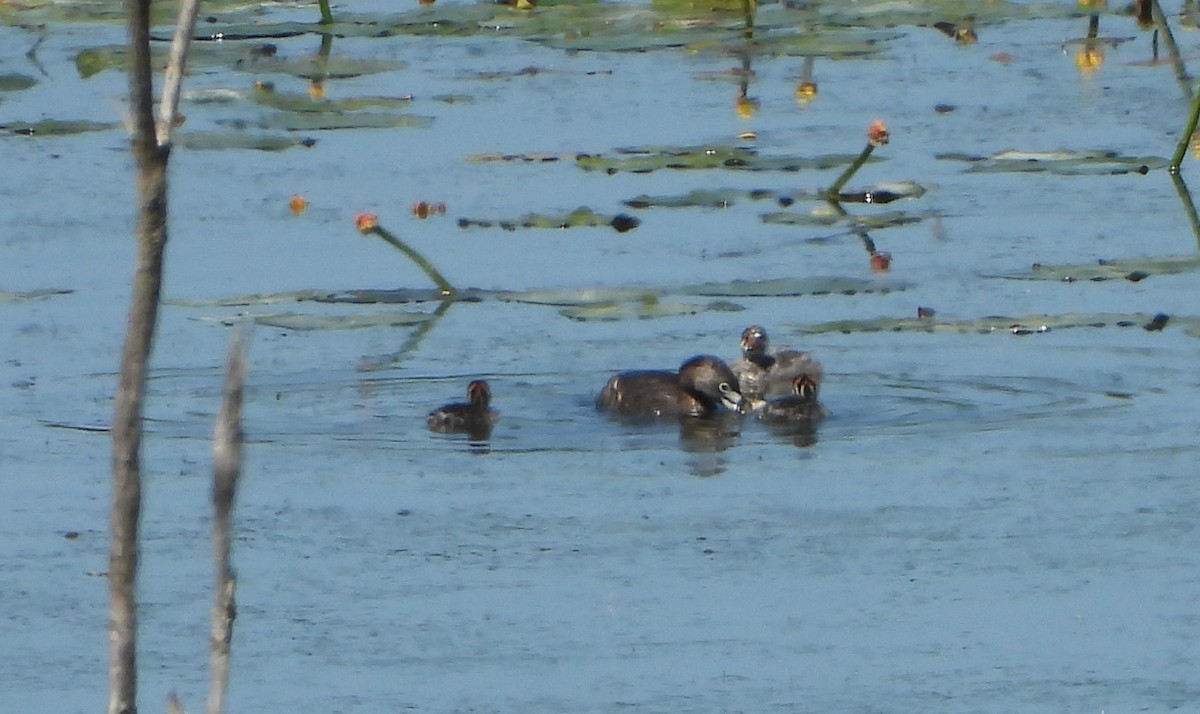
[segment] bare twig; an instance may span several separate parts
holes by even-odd
[[[242,333],[235,333],[230,348],[221,409],[214,431],[214,467],[212,497],[214,511],[213,526],[213,540],[215,571],[215,588],[211,627],[211,678],[207,712],[211,714],[221,714],[224,708],[230,673],[230,655],[234,620],[236,616],[236,576],[231,563],[231,531],[232,513],[241,466],[243,437],[241,419],[246,369],[244,338]]]
[[[141,499],[140,449],[142,434],[143,403],[148,362],[156,324],[161,284],[162,255],[166,237],[165,224],[166,166],[167,152],[160,150],[155,141],[149,38],[150,0],[130,0],[128,24],[130,100],[133,122],[132,148],[138,167],[137,262],[112,424],[113,454],[113,490],[109,571],[109,691],[108,714],[137,714],[137,614],[136,589],[139,554],[138,540]]]
[[[171,131],[176,121],[182,79],[186,65],[186,59],[197,19],[200,0],[184,0],[180,3],[178,19],[165,74],[159,121],[157,127],[157,141],[160,146],[170,145]]]
[[[132,115],[132,149],[137,167],[137,256],[112,423],[113,455],[113,487],[109,573],[109,689],[108,714],[137,714],[137,608],[136,591],[139,557],[139,526],[142,492],[140,461],[145,390],[149,362],[156,328],[163,276],[163,258],[167,235],[167,170],[170,151],[169,143],[160,144],[156,135],[149,31],[151,0],[128,0],[128,28],[130,108]]]

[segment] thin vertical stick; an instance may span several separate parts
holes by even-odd
[[[171,140],[170,135],[177,116],[181,84],[186,65],[186,59],[197,19],[200,0],[182,0],[179,9],[179,14],[165,75],[160,110],[160,117],[157,127],[157,141],[160,146],[167,146]]]
[[[215,588],[211,627],[211,678],[207,714],[221,714],[224,709],[230,674],[230,656],[234,620],[236,616],[236,577],[231,561],[232,512],[241,469],[243,437],[241,419],[245,380],[247,369],[243,334],[235,332],[230,347],[221,409],[214,431],[214,465],[212,499],[214,512],[213,523],[213,542],[215,569]]]
[[[165,237],[167,151],[160,150],[155,139],[152,76],[149,44],[150,0],[128,0],[129,82],[133,129],[132,146],[138,169],[137,192],[137,253],[134,282],[112,421],[113,459],[113,492],[110,519],[111,535],[109,565],[109,687],[108,714],[137,714],[137,611],[136,590],[139,559],[139,524],[142,499],[140,461],[146,373],[155,330],[161,285],[162,256]]]

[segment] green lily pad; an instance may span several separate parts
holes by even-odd
[[[603,171],[610,174],[621,172],[646,173],[662,169],[688,170],[717,169],[759,171],[781,171],[822,170],[848,165],[856,159],[856,155],[827,155],[810,157],[790,156],[762,156],[754,149],[742,146],[712,145],[685,147],[640,147],[621,149],[613,156],[581,154],[576,157],[577,166],[587,171]]]
[[[419,128],[427,127],[433,121],[431,117],[405,114],[373,113],[319,114],[300,114],[279,112],[266,115],[254,120],[228,119],[217,122],[235,129],[271,129],[289,131],[312,131],[360,129]]]
[[[405,62],[389,60],[372,60],[337,57],[325,59],[307,57],[298,59],[281,59],[274,57],[265,57],[252,62],[244,62],[237,65],[235,69],[260,74],[283,74],[312,80],[357,78],[366,75],[401,70],[406,66]]]
[[[529,163],[551,163],[563,160],[574,160],[575,156],[545,153],[525,153],[515,154],[484,153],[468,155],[465,160],[470,163],[514,162]]]
[[[359,313],[347,315],[320,315],[289,313],[282,313],[267,315],[257,315],[253,317],[255,324],[293,330],[309,331],[314,330],[341,330],[386,327],[403,327],[421,324],[434,319],[433,315],[426,313],[386,312],[382,313]]]
[[[635,319],[640,320],[698,314],[706,312],[734,312],[744,310],[744,307],[723,301],[716,301],[704,304],[664,302],[654,300],[619,303],[605,303],[563,308],[558,311],[563,316],[576,321],[595,321],[608,322]]]
[[[85,120],[65,120],[45,119],[35,122],[8,121],[0,123],[0,132],[5,133],[37,137],[52,137],[74,135],[84,133],[108,130],[119,126],[114,122],[100,122]]]
[[[245,95],[248,100],[260,105],[283,111],[306,113],[338,113],[360,111],[367,109],[397,109],[409,106],[413,101],[412,95],[392,97],[375,96],[355,97],[339,99],[313,99],[306,93],[292,93],[261,89],[255,89]]]
[[[569,213],[556,215],[535,214],[531,213],[516,219],[483,219],[461,218],[457,220],[460,228],[479,227],[483,228],[498,227],[510,231],[518,229],[539,228],[561,229],[583,227],[610,227],[622,233],[633,229],[640,225],[640,220],[626,214],[607,215],[596,213],[586,207],[580,207]]]
[[[764,223],[780,225],[828,226],[844,223],[851,224],[856,227],[871,230],[908,225],[918,223],[925,218],[921,215],[897,211],[882,212],[877,214],[857,216],[844,214],[829,210],[816,210],[806,213],[781,211],[762,214],[761,219]]]
[[[1018,172],[1051,173],[1061,175],[1115,175],[1133,173],[1145,174],[1149,171],[1166,167],[1169,163],[1167,159],[1160,157],[1125,157],[1114,151],[1100,150],[1068,151],[1021,151],[1009,150],[987,157],[950,153],[936,155],[938,159],[960,161],[971,164],[967,171],[971,173],[991,173]]]
[[[1030,315],[1018,317],[992,316],[971,320],[945,320],[933,318],[880,318],[869,320],[851,320],[827,322],[793,327],[794,331],[800,334],[879,332],[973,333],[984,334],[1000,333],[1018,335],[1042,334],[1050,331],[1082,327],[1139,327],[1152,331],[1159,331],[1174,319],[1163,314],[1151,315],[1139,313],[1121,314],[1098,313],[1090,314],[1067,313],[1060,315]]]
[[[211,43],[192,43],[188,55],[188,68],[193,69],[225,66],[238,68],[259,62],[274,61],[276,46],[270,43],[251,44],[245,43]],[[125,45],[112,45],[87,49],[78,53],[75,58],[76,69],[80,77],[86,79],[107,70],[124,70],[128,61],[128,54]],[[161,43],[151,47],[152,67],[161,68],[167,64],[169,48]]]
[[[723,283],[711,282],[683,288],[677,292],[690,295],[735,298],[754,297],[809,296],[874,294],[884,294],[906,290],[912,287],[910,283],[886,279],[875,279],[844,277],[809,277],[805,278],[785,278],[762,280],[735,280]]]
[[[568,307],[598,306],[632,302],[649,303],[659,300],[665,293],[659,290],[632,288],[609,288],[597,287],[571,290],[503,292],[497,295],[502,301]]]
[[[265,295],[255,294],[209,299],[185,299],[171,298],[163,300],[165,304],[180,307],[195,308],[234,307],[299,302],[314,300],[319,296],[329,294],[326,292],[311,290],[297,291]]]
[[[316,23],[283,22],[281,23],[253,23],[231,24],[205,23],[198,24],[193,34],[193,46],[209,41],[220,42],[228,42],[261,39],[283,39],[318,32],[322,27]],[[162,33],[156,32],[151,34],[152,41],[170,43],[173,39],[173,33]]]
[[[0,75],[0,92],[22,91],[38,84],[36,79],[27,75],[12,73],[4,73]]]
[[[733,205],[741,198],[747,195],[747,192],[732,189],[712,190],[696,189],[686,194],[675,196],[658,196],[640,195],[622,202],[627,206],[638,209],[642,209],[655,207],[660,208],[726,208]]]
[[[0,290],[0,302],[20,302],[43,299],[50,297],[71,294],[76,291],[69,289],[61,289],[47,288],[21,292],[12,292]]]
[[[329,293],[310,298],[318,302],[360,304],[398,304],[422,302],[478,302],[491,293],[476,289],[459,289],[448,295],[444,294],[437,288],[416,289],[401,288],[387,290],[373,289],[340,291],[336,293]]]
[[[1192,272],[1200,269],[1200,256],[1172,256],[1159,258],[1118,260],[1101,260],[1095,263],[1075,265],[1049,265],[1035,264],[1029,272],[1008,274],[1000,277],[1018,280],[1046,280],[1066,282],[1085,281],[1100,281],[1122,279],[1137,282],[1153,275],[1168,275]]]
[[[252,150],[276,152],[298,147],[311,147],[315,142],[310,139],[281,135],[263,134],[240,132],[197,132],[186,131],[175,133],[172,139],[175,144],[190,150]]]

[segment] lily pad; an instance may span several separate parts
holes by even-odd
[[[918,223],[924,219],[922,215],[896,211],[883,212],[876,214],[859,216],[843,214],[830,210],[816,210],[806,213],[782,211],[763,214],[760,219],[765,223],[779,225],[828,226],[843,223],[848,223],[859,228],[871,230],[908,225]]]
[[[607,303],[563,308],[558,311],[563,316],[576,321],[595,321],[608,322],[635,319],[640,320],[699,314],[705,312],[734,312],[744,310],[744,307],[723,301],[718,301],[702,304],[663,302],[654,300],[619,303]]]
[[[277,49],[275,45],[270,43],[252,44],[232,43],[196,43],[190,46],[188,57],[188,67],[192,69],[221,66],[240,67],[262,61],[272,61]],[[78,53],[75,58],[76,69],[80,77],[86,79],[107,70],[124,70],[128,61],[128,54],[125,45],[111,45],[86,49]],[[166,67],[169,49],[166,45],[155,45],[151,48],[153,68]]]
[[[869,320],[854,320],[836,321],[793,327],[800,334],[879,332],[975,333],[982,334],[1000,333],[1018,335],[1042,334],[1050,331],[1082,327],[1139,327],[1152,331],[1159,331],[1172,319],[1164,314],[1150,315],[1141,313],[1119,314],[1102,313],[1086,314],[1069,313],[1060,315],[1030,315],[1018,317],[992,316],[971,320],[944,320],[932,318],[880,318]]]
[[[640,225],[640,220],[626,214],[607,215],[596,213],[585,207],[580,207],[567,214],[551,215],[531,213],[516,219],[483,219],[461,218],[457,220],[460,228],[480,227],[485,228],[497,226],[509,232],[520,228],[539,228],[562,229],[582,227],[610,227],[622,233],[633,229]]]
[[[248,100],[260,105],[283,111],[306,113],[338,113],[360,111],[367,109],[397,109],[409,106],[413,101],[412,95],[392,97],[374,96],[354,97],[339,99],[313,99],[306,93],[292,93],[261,89],[255,89],[245,95]]]
[[[192,36],[194,44],[202,44],[206,41],[226,42],[261,39],[283,39],[317,32],[322,28],[316,23],[283,22],[281,23],[260,23],[226,24],[206,23],[198,24]],[[171,42],[174,34],[151,33],[152,42]]]
[[[359,129],[420,128],[429,126],[433,121],[432,117],[404,114],[376,113],[361,112],[338,114],[301,114],[280,112],[266,115],[254,120],[228,119],[217,122],[235,129],[272,129],[288,131],[313,131]]]
[[[316,301],[330,303],[371,304],[399,304],[421,302],[479,302],[490,293],[476,289],[460,289],[447,296],[439,288],[418,289],[403,288],[386,290],[351,290],[325,294],[310,298]]]
[[[255,324],[285,329],[306,331],[315,330],[340,330],[385,327],[399,327],[417,325],[434,319],[433,315],[426,313],[386,312],[382,313],[359,313],[347,315],[322,315],[287,313],[282,313],[267,315],[257,315],[253,317]]]
[[[236,69],[259,74],[284,74],[311,80],[332,79],[349,79],[371,74],[401,70],[406,66],[405,62],[388,60],[369,60],[344,57],[320,58],[281,59],[274,57],[267,57],[237,65]]]
[[[1145,174],[1149,171],[1166,167],[1169,161],[1161,157],[1125,157],[1114,151],[1100,150],[1021,151],[1012,150],[1000,152],[989,157],[950,153],[936,155],[938,159],[960,161],[970,163],[969,173],[1020,172],[1042,172],[1063,175],[1115,175],[1133,173]]]
[[[476,302],[493,293],[474,289],[460,290],[449,296],[445,296],[437,288],[416,289],[401,288],[390,290],[361,290],[329,291],[307,290],[270,294],[255,294],[212,299],[174,299],[165,301],[170,305],[195,308],[232,307],[309,302],[357,304],[396,304],[420,302]]]
[[[837,154],[810,157],[790,156],[762,156],[754,149],[742,146],[712,145],[684,147],[640,147],[621,149],[613,156],[581,154],[576,157],[577,166],[588,171],[603,171],[610,174],[621,172],[646,173],[662,169],[690,170],[711,169],[762,171],[780,171],[823,170],[851,164],[858,156]]]
[[[115,122],[99,122],[87,120],[65,120],[45,119],[35,122],[29,122],[11,121],[0,123],[0,132],[25,136],[44,137],[66,136],[112,129],[118,127]]]
[[[678,292],[690,295],[737,298],[752,297],[809,296],[872,294],[884,294],[906,290],[912,287],[910,283],[886,279],[873,279],[846,277],[811,277],[807,278],[784,278],[764,280],[735,280],[723,283],[712,282],[683,288]]]
[[[567,307],[612,305],[617,303],[636,302],[647,303],[656,301],[666,293],[660,290],[632,288],[606,288],[598,287],[573,290],[508,292],[499,293],[498,297],[503,301]]]
[[[1153,275],[1168,275],[1192,272],[1200,269],[1200,256],[1173,256],[1158,258],[1122,260],[1101,260],[1095,263],[1076,265],[1049,265],[1035,264],[1029,272],[1009,274],[1001,277],[1018,280],[1046,280],[1066,282],[1085,281],[1100,281],[1123,279],[1137,282]]]
[[[76,291],[69,289],[63,289],[48,288],[29,291],[19,292],[11,292],[0,290],[0,302],[20,302],[43,299],[50,297],[71,294]]]
[[[0,75],[0,92],[7,92],[24,90],[34,86],[38,83],[36,79],[27,75],[12,73],[4,73]]]
[[[739,199],[747,194],[747,192],[732,189],[716,190],[697,189],[685,194],[677,196],[657,196],[641,195],[622,202],[627,206],[638,209],[642,209],[655,207],[662,208],[726,208],[734,204]]]
[[[263,134],[239,132],[194,132],[186,131],[177,133],[172,137],[175,144],[191,150],[253,150],[275,152],[297,147],[311,147],[315,143],[312,139],[298,138],[285,135]]]

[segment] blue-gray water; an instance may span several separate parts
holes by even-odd
[[[707,78],[738,61],[706,52],[566,53],[506,37],[338,39],[334,56],[406,60],[408,68],[328,85],[330,96],[414,94],[413,112],[435,117],[431,128],[317,133],[317,147],[283,152],[174,152],[167,296],[181,301],[314,289],[425,287],[426,279],[388,246],[355,233],[353,214],[373,210],[459,284],[504,290],[677,285],[750,278],[871,277],[860,241],[842,228],[763,225],[767,204],[742,200],[728,209],[644,210],[638,230],[459,230],[453,218],[506,218],[578,207],[616,213],[625,198],[711,188],[818,189],[836,172],[661,171],[645,175],[582,173],[570,162],[468,164],[463,157],[484,152],[600,153],[631,145],[734,143],[737,132],[755,130],[764,153],[857,153],[871,119],[886,119],[894,138],[851,184],[916,180],[930,193],[888,208],[940,214],[944,236],[930,220],[871,233],[907,290],[878,294],[733,299],[745,310],[607,323],[569,321],[549,306],[489,301],[453,305],[412,351],[390,365],[412,328],[294,331],[259,326],[252,334],[245,477],[237,511],[239,590],[230,711],[1092,712],[1189,711],[1200,706],[1196,339],[1180,329],[1073,328],[1039,334],[799,333],[795,328],[829,320],[913,316],[919,304],[954,317],[1119,312],[1194,316],[1200,295],[1194,273],[1102,282],[1015,281],[992,277],[1046,264],[1196,254],[1196,239],[1165,171],[1104,177],[970,172],[938,153],[1104,148],[1131,156],[1169,156],[1188,107],[1169,65],[1147,66],[1151,38],[1126,17],[1104,15],[1103,33],[1132,39],[1107,50],[1102,68],[1082,75],[1067,40],[1085,34],[1086,17],[981,26],[979,44],[962,48],[929,27],[905,26],[878,58],[815,62],[818,98],[801,105],[793,97],[802,59],[757,57],[750,92],[761,104],[751,120],[735,114],[736,83]],[[63,139],[0,139],[0,291],[72,288],[74,294],[0,304],[0,636],[0,711],[95,712],[105,699],[109,453],[108,420],[132,263],[132,177],[125,136],[117,129]],[[198,711],[207,685],[209,437],[229,330],[217,318],[272,312],[376,313],[422,306],[279,304],[164,308],[148,408],[142,580],[141,708],[153,712],[171,687]],[[806,449],[749,422],[723,449],[681,440],[677,430],[610,424],[590,404],[609,373],[632,367],[671,367],[697,351],[734,357],[741,328],[764,323],[777,343],[810,348],[828,368],[823,397],[832,415]],[[79,80],[72,60],[84,46],[122,40],[117,26],[55,25],[38,53],[46,78],[24,60],[32,34],[0,27],[0,71],[39,75],[38,87],[0,96],[0,121],[42,117],[119,119],[125,83],[118,71]],[[480,376],[490,379],[502,418],[487,449],[425,431],[423,415]],[[186,89],[248,88],[255,76],[209,67],[188,78]],[[188,130],[262,110],[184,103]],[[414,200],[446,201],[449,216],[417,222],[407,210]],[[278,40],[281,55],[313,54],[317,39]],[[488,81],[477,73],[533,66],[548,71]],[[304,216],[287,214],[294,192],[313,202]],[[439,93],[470,94],[471,103],[431,102]],[[302,80],[273,77],[287,91],[305,91]]]

